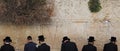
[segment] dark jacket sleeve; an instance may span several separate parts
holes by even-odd
[[[85,46],[83,46],[82,51],[85,51]]]
[[[48,51],[50,51],[50,46],[48,46]]]
[[[50,46],[47,45],[45,48],[47,49],[44,51],[50,51]]]
[[[97,51],[97,48],[95,46],[95,51]]]
[[[2,48],[1,46],[0,51],[3,51],[3,47]]]
[[[63,43],[61,46],[61,51],[65,51],[65,47]]]
[[[106,51],[106,45],[104,45],[103,51]]]
[[[16,48],[12,47],[12,51],[15,51],[15,49]]]
[[[115,48],[116,48],[116,51],[118,51],[118,49],[117,44]]]
[[[24,50],[25,51],[27,51],[27,45],[25,43]]]
[[[75,43],[74,42],[74,47],[75,45],[74,50],[77,51],[78,51],[78,49]]]

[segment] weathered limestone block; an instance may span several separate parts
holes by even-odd
[[[101,1],[102,9],[101,11],[95,14],[90,13],[89,9],[88,8],[88,3],[87,5],[88,0],[55,0],[53,1],[54,5],[54,13],[52,17],[51,16],[52,22],[48,25],[44,26],[39,24],[30,26],[28,25],[23,25],[19,26],[19,25],[4,24],[0,24],[0,47],[3,43],[2,42],[5,36],[9,36],[11,37],[13,41],[12,45],[14,45],[15,49],[22,51],[23,51],[24,44],[26,43],[26,37],[30,35],[32,36],[34,41],[37,43],[38,43],[37,39],[38,35],[44,35],[46,39],[46,41],[51,47],[51,51],[60,51],[60,48],[63,35],[64,36],[68,36],[72,39],[70,40],[76,42],[79,51],[81,51],[82,48],[84,44],[87,44],[87,38],[90,36],[94,36],[96,40],[95,42],[95,46],[97,46],[98,51],[102,51],[105,43],[109,42],[110,37],[112,36],[116,36],[118,41],[117,40],[118,48],[120,48],[120,30],[120,18],[119,14],[120,10],[119,2],[120,2],[119,0],[114,1],[112,0],[99,0]],[[120,51],[120,49],[118,50],[119,51]]]

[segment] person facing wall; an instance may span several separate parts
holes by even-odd
[[[61,51],[78,51],[78,49],[75,43],[70,41],[70,39],[66,36],[64,37],[63,38],[61,47]]]
[[[2,46],[1,47],[0,51],[15,51],[14,47],[11,45],[12,40],[11,39],[8,35],[4,40],[3,38],[4,45]]]
[[[43,35],[39,35],[41,36],[38,36],[39,46],[38,45],[37,51],[50,51],[50,46],[45,43],[44,40],[45,42],[45,37]]]
[[[24,47],[24,51],[36,51],[37,49],[36,45],[38,45],[36,43],[32,41],[32,37],[30,36],[27,37],[27,42]]]
[[[82,51],[97,51],[97,49],[95,45],[94,47],[94,42],[95,40],[93,36],[90,36],[88,39],[88,44],[83,46]]]
[[[116,37],[111,37],[110,42],[104,45],[104,47],[103,51],[118,51],[118,48],[116,42],[116,40],[117,42]]]

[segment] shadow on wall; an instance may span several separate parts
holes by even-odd
[[[53,6],[55,4],[47,2],[47,0],[0,0],[1,1],[0,4],[0,22],[6,24],[11,23],[9,24],[18,25],[28,25],[39,24],[43,24],[50,23],[51,22],[51,18],[50,18],[53,14],[53,9],[54,11]]]

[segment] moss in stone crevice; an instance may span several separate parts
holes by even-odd
[[[102,8],[99,0],[89,0],[88,4],[89,8],[90,11],[94,13],[99,12]]]
[[[2,0],[5,6],[5,10],[2,16],[0,14],[0,19],[1,17],[0,22],[6,22],[4,23],[9,22],[13,24],[33,24],[37,23],[42,24],[50,22],[51,18],[50,20],[50,13],[52,12],[50,8],[45,6],[47,6],[46,0]]]

